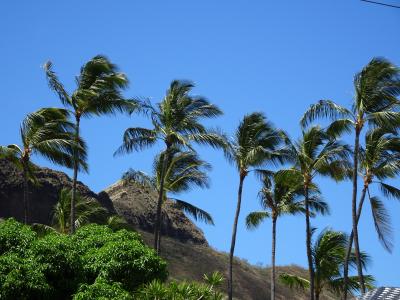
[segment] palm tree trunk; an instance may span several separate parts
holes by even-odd
[[[158,239],[157,246],[159,250],[159,253],[161,253],[161,245],[162,229],[162,225],[164,222],[164,215],[161,209],[161,222],[160,231],[158,233]],[[163,201],[165,202],[165,197]]]
[[[358,162],[359,144],[360,130],[357,128],[356,133],[354,153],[354,157],[353,182],[353,187],[352,210],[352,221],[353,225],[352,227],[354,238],[354,244],[356,260],[358,275],[361,289],[361,293],[364,294],[365,292],[365,285],[363,276],[362,271],[362,267],[360,259],[359,241],[358,237],[357,216],[357,194]]]
[[[276,279],[275,260],[276,240],[276,226],[277,218],[275,215],[272,220],[272,249],[271,262],[272,266],[271,271],[271,300],[275,300],[275,285]]]
[[[24,223],[27,224],[28,224],[28,219],[29,203],[28,205],[29,199],[29,193],[28,176],[28,172],[27,167],[25,162],[23,162],[23,178],[24,176],[23,182],[23,186],[24,190],[23,197],[24,215]]]
[[[75,211],[76,191],[77,181],[79,162],[78,152],[79,140],[80,115],[79,117],[77,114],[76,118],[75,131],[75,146],[73,150],[73,183],[71,199],[71,203],[70,224],[70,232],[72,235],[75,231],[75,216],[76,212]]]
[[[349,238],[349,242],[346,254],[345,262],[344,267],[344,278],[346,278],[346,282],[348,277],[348,273],[349,261],[350,257],[353,243],[354,235],[353,231],[352,231]],[[361,194],[359,205],[357,211],[357,227],[361,215],[363,204],[366,196],[367,188],[368,190],[368,185],[364,185],[364,187]],[[347,297],[347,292],[345,292],[345,297]]]
[[[164,181],[165,173],[168,162],[169,154],[171,145],[168,143],[166,143],[166,149],[164,153],[164,157],[160,176],[160,185],[158,199],[156,217],[156,221],[154,231],[154,248],[159,256],[160,252],[160,247],[159,243],[160,241],[159,236],[161,233],[161,221],[162,205],[164,193]]]
[[[315,300],[319,300],[320,298],[320,293],[317,291],[315,291]]]
[[[307,254],[309,271],[310,285],[310,300],[314,300],[314,272],[312,255],[311,246],[311,230],[310,221],[309,200],[309,192],[308,183],[304,188],[305,195],[305,199],[306,221],[306,242]]]
[[[240,212],[242,196],[243,183],[246,176],[245,172],[241,172],[240,176],[238,194],[237,206],[234,220],[232,236],[231,243],[229,259],[229,268],[228,289],[228,295],[229,300],[233,300],[233,259],[236,240],[237,228],[238,221]]]

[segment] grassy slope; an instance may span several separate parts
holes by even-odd
[[[163,237],[162,242],[161,255],[168,262],[170,278],[176,280],[201,281],[203,274],[208,274],[217,270],[226,275],[228,260],[228,254],[217,251],[207,246],[180,242],[171,238]],[[235,281],[234,294],[237,299],[249,300],[270,299],[270,276],[269,268],[263,268],[251,265],[243,260],[236,260],[234,267],[234,277]],[[277,299],[281,300],[292,300],[308,299],[304,293],[293,291],[283,286],[278,283],[277,290]],[[292,266],[278,267],[278,272],[285,272],[307,276],[306,270],[294,265]],[[151,246],[153,242],[153,237],[150,233],[141,231],[144,241]],[[336,298],[324,296],[320,300],[331,300]],[[227,287],[226,281],[224,285],[225,291]]]

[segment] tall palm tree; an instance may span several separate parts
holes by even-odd
[[[281,147],[284,140],[283,133],[279,130],[275,129],[273,125],[266,120],[265,116],[261,113],[256,112],[245,116],[238,127],[232,140],[225,150],[225,154],[229,162],[233,163],[237,168],[239,175],[239,183],[237,205],[234,219],[231,243],[229,259],[229,275],[228,279],[229,287],[228,294],[230,300],[233,298],[233,258],[236,240],[237,228],[241,206],[242,198],[243,183],[249,172],[270,162],[276,162],[282,159]],[[263,171],[264,175],[270,171]]]
[[[348,238],[346,234],[329,230],[324,230],[319,235],[313,245],[312,249],[313,263],[315,271],[315,299],[318,300],[323,291],[328,291],[338,296],[340,296],[344,287],[343,269],[345,262],[345,254],[348,242]],[[307,278],[286,273],[280,274],[280,281],[291,288],[306,290],[310,287],[310,282]],[[357,276],[349,277],[348,292],[356,292],[362,290]],[[369,256],[362,251],[360,256],[363,268],[366,268],[369,262]],[[373,288],[374,278],[370,275],[365,276],[368,289]],[[353,252],[349,260],[351,268],[356,266],[356,259]]]
[[[53,70],[51,62],[47,62],[44,67],[50,88],[57,93],[62,103],[73,114],[75,121],[75,136],[76,142],[80,137],[80,123],[82,117],[90,117],[94,115],[108,115],[126,111],[131,112],[136,108],[138,102],[132,101],[124,100],[120,92],[127,87],[128,81],[125,75],[119,72],[117,66],[113,64],[104,56],[98,55],[91,59],[81,68],[79,76],[76,79],[77,86],[74,92],[70,94],[66,91],[64,87]],[[82,169],[79,163],[80,160],[84,161],[85,157],[78,157],[78,152],[74,151],[73,178],[73,183],[71,205],[71,233],[75,232],[75,214],[76,188],[78,171]]]
[[[314,300],[314,273],[312,261],[311,233],[310,216],[310,189],[314,184],[315,177],[319,175],[324,176],[328,176],[338,181],[345,178],[349,167],[348,158],[350,152],[347,146],[333,139],[322,129],[318,126],[314,126],[302,132],[302,136],[298,142],[294,143],[287,139],[289,145],[287,154],[295,165],[291,169],[278,171],[277,176],[282,177],[282,180],[289,180],[291,177],[303,183],[303,187],[305,200],[306,238],[306,245],[309,271],[310,293],[310,299]]]
[[[368,131],[365,137],[365,148],[360,147],[359,164],[359,172],[363,178],[363,188],[361,192],[360,199],[357,210],[357,226],[361,215],[364,202],[367,194],[370,201],[373,219],[378,236],[383,246],[387,251],[391,252],[393,246],[391,240],[391,232],[390,217],[385,208],[384,204],[377,196],[371,197],[370,184],[378,184],[384,196],[391,198],[400,200],[400,190],[393,186],[384,182],[387,179],[394,178],[400,174],[400,138],[380,128],[376,128]],[[354,235],[351,231],[346,259],[348,260],[350,256]]]
[[[310,106],[301,120],[301,124],[305,126],[317,118],[328,118],[333,121],[328,128],[329,133],[337,136],[345,132],[354,132],[354,140],[353,167],[352,182],[353,186],[352,197],[352,228],[354,236],[355,251],[356,257],[358,257],[359,247],[357,224],[357,192],[358,186],[357,182],[358,176],[357,177],[360,143],[360,136],[365,126],[380,127],[390,130],[394,130],[400,126],[400,116],[399,107],[400,103],[397,98],[400,94],[400,72],[399,68],[383,58],[374,58],[358,73],[354,76],[354,87],[355,93],[352,107],[350,110],[339,105],[329,100],[322,100],[315,104]],[[361,261],[358,259],[357,265],[357,269],[361,284],[361,292],[365,293],[365,287],[363,281]],[[345,266],[344,276],[346,285],[348,270],[347,266]],[[347,299],[347,289],[344,289],[344,298]]]
[[[211,169],[211,165],[200,159],[196,153],[192,151],[180,151],[176,148],[171,148],[169,154],[170,157],[164,173],[164,186],[162,205],[169,199],[172,200],[177,208],[182,210],[191,215],[194,219],[203,221],[207,224],[215,225],[211,215],[205,211],[185,201],[171,197],[171,194],[178,194],[189,191],[194,187],[199,187],[204,188],[209,187],[209,178],[206,172]],[[122,180],[126,183],[133,182],[160,192],[162,171],[165,153],[165,152],[157,156],[154,161],[152,175],[150,176],[140,171],[136,171],[131,169],[123,175]],[[160,248],[161,238],[161,226],[158,235],[158,248]]]
[[[28,114],[21,124],[20,129],[21,146],[14,144],[0,147],[0,157],[4,157],[9,160],[19,169],[23,171],[24,193],[23,199],[24,205],[24,222],[29,223],[29,180],[35,181],[35,177],[34,172],[35,166],[31,161],[32,154],[38,154],[46,158],[55,163],[68,167],[72,166],[72,151],[74,143],[73,134],[73,125],[67,119],[69,114],[66,110],[54,108],[45,108],[32,113]],[[85,154],[83,141],[78,140],[78,150],[83,157]]]
[[[154,145],[158,141],[162,141],[165,146],[164,157],[161,170],[159,193],[156,218],[154,241],[154,247],[159,253],[158,240],[158,233],[160,232],[161,220],[161,209],[163,200],[165,171],[169,162],[170,153],[171,148],[176,147],[192,149],[192,143],[206,144],[215,147],[225,147],[225,142],[221,135],[205,127],[200,121],[205,118],[213,118],[222,114],[221,110],[216,106],[210,103],[205,98],[189,95],[194,85],[186,81],[180,81],[174,80],[170,85],[163,100],[154,107],[149,103],[143,105],[143,108],[147,110],[152,123],[152,129],[137,127],[128,128],[125,132],[123,138],[123,143],[114,155],[125,154],[144,149]]]
[[[260,203],[263,210],[250,213],[246,218],[246,224],[248,229],[253,229],[257,227],[267,218],[271,218],[272,222],[272,243],[271,266],[271,300],[275,300],[275,286],[276,278],[275,261],[276,239],[276,227],[278,218],[284,215],[294,215],[300,213],[304,213],[304,194],[302,182],[290,182],[281,180],[274,176],[272,181],[269,177],[263,179],[263,187],[259,193]],[[319,196],[319,192],[317,189],[313,189],[314,195],[310,197],[309,205],[312,210],[324,214],[328,213],[328,205]]]

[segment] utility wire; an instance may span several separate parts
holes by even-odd
[[[361,0],[361,1],[370,3],[379,5],[395,8],[399,8],[400,10],[400,6],[398,6],[390,4],[379,2],[367,0]]]

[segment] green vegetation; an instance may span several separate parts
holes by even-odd
[[[323,100],[311,106],[309,110],[305,113],[301,121],[301,125],[305,126],[310,122],[320,117],[329,118],[333,122],[327,127],[327,132],[331,135],[337,137],[341,136],[344,132],[354,132],[353,166],[352,175],[353,188],[352,195],[352,229],[355,247],[355,253],[357,260],[357,269],[359,278],[361,285],[361,292],[365,294],[365,286],[363,280],[362,267],[359,255],[360,250],[358,241],[357,210],[358,173],[360,154],[360,137],[366,127],[375,128],[380,128],[387,132],[396,132],[400,125],[399,99],[400,91],[400,69],[387,60],[380,58],[374,58],[358,73],[354,76],[354,94],[353,103],[351,109],[344,108],[329,100]],[[346,286],[347,283],[348,269],[348,263],[344,265],[345,271],[344,278]],[[346,300],[347,296],[347,290],[345,287],[344,292],[344,299]],[[352,248],[351,243],[348,248]]]
[[[23,120],[20,129],[21,147],[15,144],[4,146],[0,146],[0,157],[4,157],[11,161],[17,168],[23,170],[24,186],[24,221],[26,225],[29,220],[29,201],[28,180],[35,181],[34,166],[31,162],[31,156],[36,153],[60,165],[68,166],[72,166],[71,154],[74,142],[72,134],[73,126],[68,120],[68,111],[56,108],[44,108],[30,114]],[[83,144],[78,138],[77,143],[77,151],[84,153]]]
[[[272,222],[272,244],[271,267],[271,300],[275,300],[275,288],[276,276],[275,263],[276,241],[276,227],[278,218],[284,215],[293,215],[301,213],[305,213],[304,191],[302,181],[291,181],[286,178],[283,179],[273,174],[263,175],[263,187],[259,194],[261,205],[264,211],[258,211],[250,213],[246,218],[246,224],[248,229],[255,229],[265,218],[271,218]],[[313,195],[309,199],[309,205],[311,210],[323,214],[329,213],[328,204],[320,198],[320,191],[313,187],[312,191]],[[296,177],[290,178],[296,180]]]
[[[255,113],[245,116],[237,128],[234,139],[228,143],[225,151],[225,155],[228,160],[236,166],[239,174],[239,183],[237,205],[234,221],[231,243],[229,265],[229,276],[228,280],[229,288],[229,299],[233,300],[233,258],[236,240],[236,236],[239,216],[241,207],[243,184],[246,177],[252,171],[257,171],[261,173],[268,173],[269,171],[254,169],[269,162],[280,161],[283,159],[283,153],[279,148],[283,143],[283,133],[275,128],[271,123],[266,120],[265,116],[261,113]]]
[[[135,127],[126,129],[123,138],[123,143],[116,152],[117,155],[126,154],[144,149],[155,145],[158,141],[162,141],[165,145],[163,160],[161,165],[159,179],[160,177],[158,192],[159,194],[157,206],[154,240],[154,247],[158,253],[160,252],[159,237],[161,230],[161,214],[164,193],[165,191],[165,174],[170,163],[172,152],[174,147],[184,149],[191,148],[192,143],[210,145],[213,147],[225,147],[224,141],[220,135],[212,130],[206,128],[200,122],[202,119],[213,118],[222,114],[221,110],[216,106],[208,102],[205,98],[193,96],[189,94],[194,85],[192,83],[184,81],[173,81],[167,91],[163,100],[154,107],[149,103],[143,103],[142,107],[150,116],[153,127],[151,129]]]
[[[347,300],[349,291],[365,292],[371,285],[373,277],[363,275],[366,259],[365,253],[361,251],[358,235],[358,224],[366,196],[370,200],[373,218],[379,239],[386,250],[392,250],[390,219],[382,201],[376,196],[371,196],[370,185],[377,184],[386,198],[400,199],[400,190],[385,181],[400,175],[400,144],[398,133],[400,126],[400,69],[385,59],[374,57],[354,78],[354,99],[350,110],[329,100],[321,100],[309,108],[300,120],[301,134],[299,140],[293,141],[281,130],[272,125],[262,113],[257,112],[245,115],[231,139],[221,132],[204,126],[202,121],[222,115],[222,110],[204,98],[190,95],[193,84],[186,81],[172,81],[163,99],[154,106],[149,101],[127,100],[121,95],[129,80],[105,56],[96,56],[83,66],[77,79],[77,88],[71,94],[66,91],[53,70],[51,61],[44,66],[50,88],[56,92],[66,109],[45,108],[27,115],[21,126],[21,145],[0,146],[0,158],[6,158],[22,171],[24,195],[24,221],[29,224],[29,181],[35,182],[35,167],[31,161],[32,154],[38,154],[53,162],[73,169],[73,182],[72,191],[63,190],[58,203],[54,209],[53,228],[35,223],[34,230],[13,220],[8,220],[0,224],[0,299],[47,299],[54,298],[94,299],[101,296],[117,299],[129,299],[138,295],[147,299],[220,299],[213,282],[202,285],[191,283],[161,283],[167,276],[165,263],[159,258],[161,229],[162,207],[168,197],[187,191],[194,187],[208,187],[208,163],[200,159],[194,148],[194,144],[206,145],[223,150],[228,161],[235,165],[239,176],[237,206],[234,217],[228,267],[228,299],[233,300],[233,261],[244,182],[250,171],[262,179],[261,203],[263,211],[251,213],[247,218],[247,225],[254,228],[266,217],[272,218],[272,265],[271,298],[275,299],[275,247],[277,218],[283,214],[304,214],[309,278],[287,274],[280,277],[290,286],[307,289],[311,300],[317,299],[325,288]],[[131,181],[154,188],[158,193],[154,234],[154,251],[144,246],[138,234],[125,230],[113,230],[130,227],[119,216],[111,216],[96,202],[80,197],[76,189],[78,170],[88,171],[86,145],[80,134],[80,118],[136,111],[143,112],[151,121],[151,128],[134,127],[126,129],[122,143],[114,155],[127,154],[153,146],[160,140],[165,146],[155,159],[153,174],[149,176],[139,171],[129,171],[122,177],[127,182]],[[324,231],[313,246],[311,218],[327,211],[327,204],[322,202],[317,180],[322,175],[338,181],[351,179],[353,186],[351,198],[352,227],[349,235],[332,231]],[[173,198],[177,206],[197,219],[213,224],[211,215],[186,201]],[[341,140],[344,134],[351,134],[355,143],[351,147]],[[321,117],[331,122],[325,127],[313,123]],[[363,178],[363,187],[358,201],[359,177]],[[355,266],[357,276],[349,276],[349,268]],[[92,222],[106,224],[110,226],[84,225]],[[72,235],[63,235],[69,231]]]
[[[164,174],[164,179],[163,204],[167,201],[167,194],[177,194],[188,191],[195,186],[200,187],[209,187],[209,179],[206,171],[210,170],[211,166],[204,161],[202,161],[194,151],[186,151],[182,152],[175,148],[170,148],[169,157],[164,173],[162,171],[165,152],[157,156],[153,164],[153,175],[149,176],[140,171],[130,170],[123,175],[122,180],[128,185],[131,181],[160,192],[161,174]],[[211,215],[203,210],[183,200],[172,198],[169,195],[168,199],[174,201],[177,208],[181,209],[190,215],[196,220],[204,221],[205,223],[214,225]],[[160,246],[161,231],[158,235],[158,243]]]
[[[2,253],[0,257],[0,291],[1,299],[72,299],[114,299],[113,294],[126,300],[141,286],[154,280],[164,281],[167,277],[166,264],[153,250],[144,245],[140,237],[137,233],[125,230],[113,231],[109,227],[93,224],[80,227],[73,236],[52,232],[40,238],[28,225],[23,225],[13,219],[9,219],[0,223],[0,238]],[[100,298],[105,296],[109,294],[109,298]]]
[[[348,237],[343,233],[330,230],[323,230],[317,238],[312,247],[313,268],[315,271],[315,284],[314,295],[316,300],[319,300],[321,294],[325,289],[339,297],[344,287],[344,280],[342,272],[346,259],[346,250],[348,246]],[[280,281],[291,288],[308,289],[310,285],[310,281],[303,277],[285,273],[280,275]],[[350,291],[360,291],[360,285],[357,276],[349,277],[349,281],[346,287]],[[369,258],[364,252],[360,252],[360,256],[363,268],[365,268],[369,262]],[[373,288],[374,278],[369,275],[364,277],[368,288]],[[356,265],[356,258],[353,252],[349,260],[351,268]]]
[[[180,282],[180,283],[174,281],[167,284],[160,283],[159,281],[154,281],[144,287],[137,294],[137,298],[145,300],[196,300],[200,299],[209,300],[223,300],[223,295],[214,288],[219,286],[223,280],[222,274],[215,272],[209,276],[204,275],[204,279],[205,283],[201,284],[197,283]]]
[[[86,157],[86,151],[79,151],[80,127],[81,118],[94,116],[115,114],[117,112],[132,112],[137,106],[137,102],[123,99],[120,91],[128,86],[128,81],[125,75],[119,72],[117,66],[113,64],[104,56],[98,55],[89,61],[81,68],[79,76],[76,77],[77,88],[73,93],[69,94],[65,89],[52,68],[52,62],[47,62],[44,67],[50,88],[57,94],[63,104],[74,118],[74,130],[73,137],[75,142],[71,156],[73,172],[73,183],[71,203],[70,224],[71,233],[75,232],[75,215],[76,187],[78,172],[81,169],[87,171]]]

